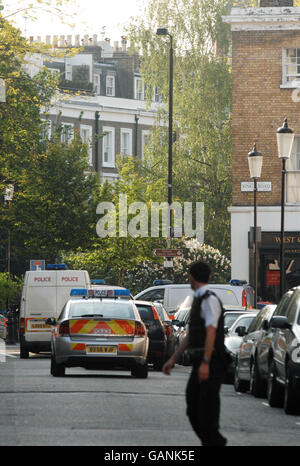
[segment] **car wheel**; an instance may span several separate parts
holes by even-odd
[[[52,376],[57,377],[64,377],[65,375],[65,366],[62,364],[57,364],[55,360],[55,357],[52,353],[51,356],[51,363],[50,372]]]
[[[131,369],[131,375],[136,378],[147,378],[148,376],[148,365],[146,364],[144,365],[138,365]]]
[[[28,359],[29,357],[29,350],[25,347],[24,346],[21,342],[20,344],[20,359]]]
[[[275,363],[272,359],[269,369],[269,372],[267,386],[267,398],[270,406],[273,407],[282,407],[283,403],[283,392],[280,385],[277,381],[276,378],[276,373],[277,375]]]
[[[265,396],[265,384],[263,380],[261,379],[257,365],[256,360],[254,360],[251,365],[250,380],[250,393],[256,397],[261,397],[261,398]]]
[[[236,362],[234,376],[234,388],[236,392],[240,392],[242,393],[246,392],[249,388],[249,382],[244,380],[241,380],[239,377],[238,366],[238,362]]]
[[[295,389],[293,383],[293,376],[290,367],[287,367],[286,374],[285,386],[284,391],[284,410],[286,414],[299,414],[299,408],[298,393]]]

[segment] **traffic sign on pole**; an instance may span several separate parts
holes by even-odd
[[[31,260],[30,263],[30,270],[32,271],[45,270],[45,260]]]
[[[154,255],[157,257],[178,257],[182,256],[183,252],[183,250],[181,249],[155,249],[154,251]]]

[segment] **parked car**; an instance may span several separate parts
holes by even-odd
[[[175,350],[178,348],[183,338],[186,334],[188,330],[188,324],[190,313],[191,305],[189,305],[190,300],[186,299],[174,316],[173,325],[175,336]],[[178,364],[189,365],[189,358],[186,350],[177,362]]]
[[[162,304],[157,302],[153,303],[158,313],[163,324],[164,324],[165,332],[167,340],[166,359],[167,359],[174,353],[175,349],[176,337],[174,327],[172,324],[172,321],[168,315],[167,311],[166,310]]]
[[[161,370],[163,365],[166,360],[167,356],[167,337],[164,325],[160,318],[155,306],[154,303],[146,301],[139,301],[135,300],[134,303],[138,310],[142,320],[144,323],[148,333],[149,341],[148,360],[147,358],[148,363],[152,363],[155,370]]]
[[[271,407],[284,407],[284,411],[288,414],[298,414],[300,411],[300,356],[299,352],[300,342],[300,287],[295,287],[284,294],[274,313],[270,323],[271,329],[269,336],[271,340],[268,356],[268,373],[267,394],[268,402]]]
[[[244,337],[242,343],[237,352],[235,365],[234,386],[235,390],[239,392],[247,391],[250,387],[250,392],[257,397],[262,397],[266,395],[267,379],[267,370],[262,371],[263,361],[267,361],[267,356],[270,345],[270,339],[268,334],[270,327],[270,321],[276,309],[276,305],[268,305],[261,309],[258,313],[250,325],[247,333]]]
[[[224,345],[225,343],[225,348],[229,355],[231,359],[231,363],[227,367],[227,380],[231,382],[233,378],[235,371],[236,355],[239,349],[245,335],[251,323],[257,314],[258,311],[253,310],[251,313],[247,313],[240,316],[236,320],[225,336]]]
[[[226,334],[232,325],[233,326],[234,322],[242,315],[253,312],[253,309],[248,309],[244,307],[240,306],[234,306],[224,305],[223,307],[225,312],[224,313],[224,329]]]
[[[6,339],[7,335],[7,318],[5,318],[1,313],[0,315],[0,338],[4,340]]]

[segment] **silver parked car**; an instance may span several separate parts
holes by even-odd
[[[90,295],[89,297],[70,299],[64,307],[57,322],[52,319],[48,319],[47,323],[53,325],[51,341],[51,375],[56,376],[65,376],[65,367],[83,367],[87,369],[103,369],[124,368],[131,371],[132,376],[139,378],[146,378],[148,374],[147,358],[149,343],[146,328],[135,305],[132,300],[94,298]]]

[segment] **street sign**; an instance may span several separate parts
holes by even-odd
[[[183,252],[183,250],[181,249],[155,249],[154,251],[154,255],[158,257],[177,257],[182,256]]]
[[[30,260],[30,270],[33,271],[45,270],[45,260]]]

